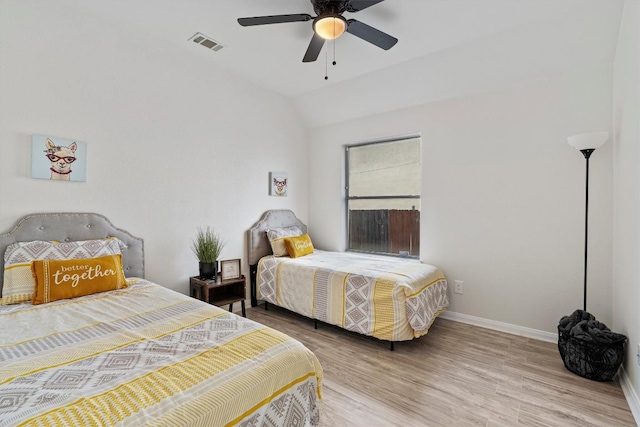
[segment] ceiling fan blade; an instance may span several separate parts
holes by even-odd
[[[361,22],[353,19],[348,19],[348,26],[346,31],[360,38],[385,50],[387,50],[394,46],[399,40],[379,30]]]
[[[349,0],[346,5],[346,11],[351,12],[357,12],[367,8],[384,1],[385,0]]]
[[[302,62],[311,62],[315,61],[318,57],[323,46],[325,42],[325,39],[321,37],[314,33],[313,37],[311,40]]]
[[[308,14],[288,14],[286,15],[264,16],[255,17],[239,18],[238,23],[242,26],[250,26],[270,24],[308,21],[314,18]]]

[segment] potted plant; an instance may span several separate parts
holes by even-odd
[[[225,243],[215,231],[212,227],[207,226],[206,229],[200,227],[192,244],[192,249],[199,262],[199,273],[202,278],[207,279],[216,279],[218,268],[218,259]]]

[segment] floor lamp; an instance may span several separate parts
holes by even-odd
[[[586,160],[586,175],[585,198],[585,234],[584,257],[584,311],[587,311],[587,266],[588,244],[588,207],[589,185],[589,158],[593,152],[607,141],[609,134],[608,132],[595,132],[591,133],[585,133],[572,136],[568,138],[569,145],[581,151]]]

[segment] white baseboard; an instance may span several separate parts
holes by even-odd
[[[619,381],[624,394],[629,405],[636,422],[636,424],[640,426],[640,400],[636,391],[633,386],[629,377],[622,366],[619,372]]]
[[[558,338],[557,334],[502,322],[478,317],[454,312],[446,311],[439,316],[441,317],[450,320],[473,325],[516,335],[548,342],[557,342]]]

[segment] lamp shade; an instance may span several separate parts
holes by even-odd
[[[327,40],[332,40],[341,36],[345,31],[347,27],[347,22],[341,15],[326,15],[317,18],[314,22],[313,27],[315,32],[321,37]]]
[[[568,137],[568,143],[573,147],[579,150],[597,149],[604,144],[607,140],[609,136],[609,132],[594,132],[590,133],[586,133],[575,135]]]

